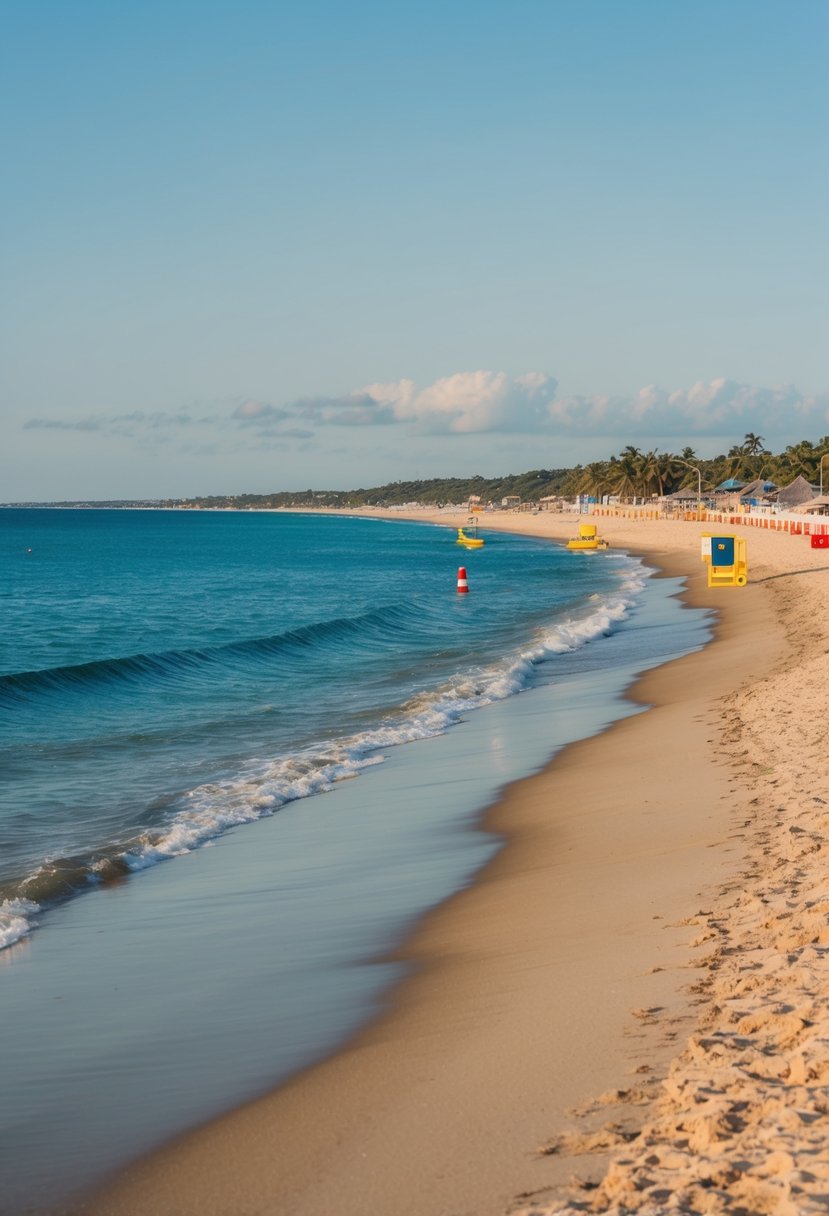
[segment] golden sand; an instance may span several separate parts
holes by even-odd
[[[827,747],[829,557],[798,536],[748,532],[749,586],[709,591],[704,587],[699,524],[607,519],[600,526],[613,544],[649,554],[665,571],[688,575],[690,599],[719,609],[718,639],[708,648],[645,674],[632,694],[653,708],[565,751],[542,773],[513,785],[487,816],[486,827],[504,834],[506,845],[473,885],[428,917],[403,952],[414,974],[394,992],[388,1012],[336,1055],[273,1094],[186,1136],[125,1172],[80,1210],[102,1216],[283,1216],[492,1216],[592,1212],[825,1213],[829,1176],[829,896],[829,769]],[[573,530],[572,521],[557,516],[486,516],[482,525],[562,539]]]

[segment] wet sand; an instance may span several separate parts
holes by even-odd
[[[810,1211],[808,1196],[829,1191],[811,1142],[823,1136],[820,1052],[829,1053],[829,1026],[820,1025],[829,985],[823,966],[829,872],[823,833],[829,833],[829,793],[826,788],[827,600],[829,558],[800,537],[747,532],[750,582],[744,590],[706,590],[696,524],[602,519],[601,528],[616,544],[648,554],[665,572],[688,574],[690,600],[718,607],[717,640],[705,649],[645,674],[631,695],[653,708],[563,752],[543,773],[512,785],[485,820],[507,843],[476,883],[429,916],[402,952],[414,972],[392,995],[389,1011],[343,1050],[280,1090],[180,1139],[125,1171],[79,1210],[98,1216],[220,1214],[495,1216],[507,1212],[658,1211],[694,1196],[694,1211]],[[482,526],[563,538],[574,521],[553,516],[486,516]],[[574,1172],[590,1189],[565,1187]],[[811,1099],[811,1120],[796,1113]]]

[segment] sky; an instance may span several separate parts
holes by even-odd
[[[148,498],[367,486],[414,478],[503,474],[603,459],[627,444],[711,456],[758,432],[773,450],[829,433],[829,168],[829,5],[823,0],[493,0],[291,0],[141,0],[4,0],[0,44],[0,268],[0,502]]]

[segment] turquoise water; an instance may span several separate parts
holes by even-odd
[[[538,541],[496,536],[483,553],[458,550],[450,530],[351,519],[262,514],[55,510],[2,512],[2,635],[0,639],[0,762],[4,773],[0,820],[0,944],[10,944],[34,925],[39,910],[99,883],[197,848],[234,825],[259,818],[377,762],[381,748],[441,733],[474,708],[519,692],[551,674],[550,659],[601,635],[623,618],[643,580],[625,559],[583,561]],[[455,589],[460,561],[467,565],[475,592],[463,598]]]
[[[617,552],[577,556],[547,542],[491,533],[482,552],[459,550],[449,529],[409,523],[272,514],[41,510],[0,512],[3,622],[0,640],[0,928],[0,1046],[4,1062],[0,1111],[0,1174],[8,1212],[39,1209],[161,1140],[258,1093],[331,1050],[377,1009],[401,965],[383,960],[419,915],[471,879],[499,843],[475,829],[481,811],[504,784],[538,768],[559,748],[632,711],[622,694],[637,672],[705,643],[707,615],[678,605],[678,580],[652,579],[639,561]],[[460,564],[468,569],[471,594],[456,594]]]

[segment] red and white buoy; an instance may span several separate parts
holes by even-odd
[[[458,569],[457,592],[460,594],[464,594],[469,592],[469,588],[467,578],[467,572],[465,567],[461,567]]]

